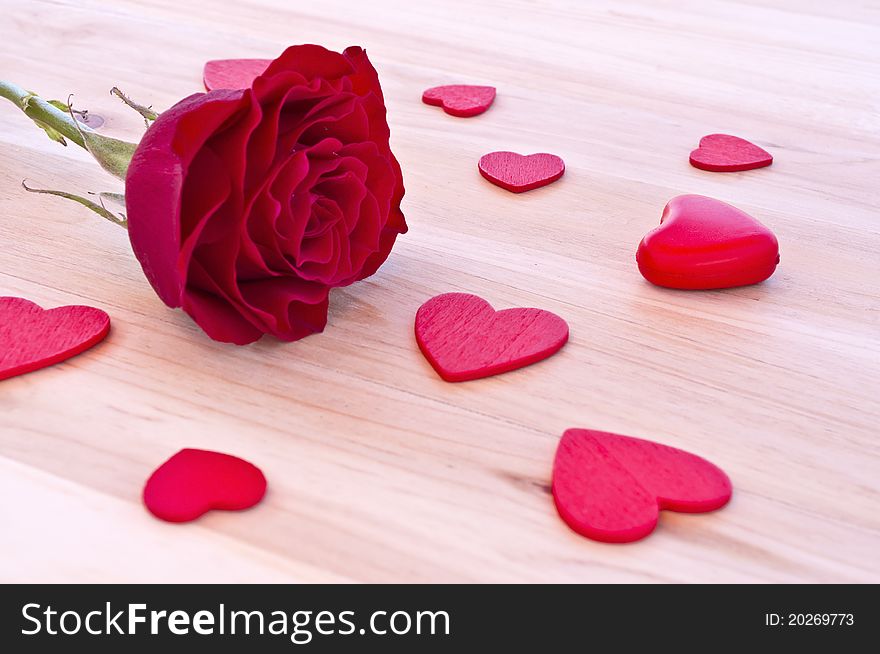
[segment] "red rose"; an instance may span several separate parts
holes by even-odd
[[[329,290],[371,276],[388,256],[397,236],[408,229],[399,207],[404,191],[400,167],[390,149],[384,101],[377,75],[362,48],[352,47],[339,54],[314,45],[291,46],[246,89],[213,91],[188,97],[160,115],[139,144],[126,175],[126,205],[131,244],[152,286],[167,306],[182,307],[211,338],[241,344],[252,342],[267,333],[289,342],[322,330],[326,323]]]

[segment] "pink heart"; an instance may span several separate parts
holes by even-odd
[[[230,89],[235,90],[249,88],[252,84],[255,78],[262,74],[272,61],[267,59],[227,59],[208,61],[204,67],[203,79],[205,87],[209,92],[218,89]]]
[[[715,199],[697,195],[683,195],[672,199],[666,206],[661,217],[661,224],[645,235],[638,248],[636,258],[640,272],[648,281],[659,286],[682,289],[720,289],[759,283],[772,275],[779,261],[779,252],[777,239],[771,230],[741,210]]]
[[[416,315],[415,334],[420,349],[442,379],[451,382],[471,380],[507,372],[542,360],[557,352],[568,340],[569,328],[562,318],[548,311],[529,308],[516,308],[496,312],[489,303],[475,295],[460,293],[449,293],[436,296],[421,306]]]
[[[17,297],[0,297],[0,380],[33,371],[65,360],[90,348],[105,338],[110,328],[110,318],[104,311],[91,307],[74,305],[45,310],[28,300]]]
[[[661,510],[695,513],[711,511],[724,506],[730,499],[732,492],[730,480],[722,470],[708,461],[685,451],[650,441],[593,430],[569,429],[563,435],[558,446],[553,467],[552,491],[559,514],[573,530],[592,539],[607,542],[629,542],[644,538],[655,529]]]
[[[484,155],[479,162],[479,169],[484,178],[497,185],[511,192],[520,193],[548,185],[561,177],[566,169],[562,158],[552,154],[540,153],[525,156],[517,153],[505,151],[499,151]]]
[[[744,139],[735,136],[723,134],[712,134],[703,137],[700,141],[699,147],[690,153],[690,162],[693,166],[704,170],[716,172],[731,172],[748,170],[768,166],[774,161],[772,155],[758,146]]]
[[[152,473],[144,488],[143,499],[146,506],[157,517],[168,522],[184,522],[194,520],[211,509],[230,510],[242,510],[252,507],[262,499],[266,490],[266,478],[255,465],[237,457],[217,452],[197,449],[183,449],[170,458]]]
[[[496,89],[490,86],[466,85],[448,85],[429,88],[423,94],[422,99],[424,103],[436,106],[441,106],[445,112],[451,115],[461,117],[471,117],[482,113],[487,110],[495,99]]]

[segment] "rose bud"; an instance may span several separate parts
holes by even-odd
[[[158,297],[170,307],[182,307],[212,339],[241,344],[251,343],[267,333],[289,342],[322,330],[326,324],[329,291],[372,275],[388,256],[398,234],[407,229],[400,205],[404,192],[400,166],[391,151],[384,101],[377,74],[362,48],[352,47],[339,54],[315,45],[291,46],[245,89],[219,90],[192,95],[158,116],[139,143],[127,171],[125,202],[131,245]]]

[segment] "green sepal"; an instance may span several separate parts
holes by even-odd
[[[106,209],[103,203],[99,204],[79,195],[57,190],[43,189],[28,187],[24,179],[21,184],[25,190],[32,193],[47,194],[68,199],[83,205],[107,220],[122,227],[127,228],[127,219],[125,215],[121,213],[117,215]],[[124,195],[113,193],[98,193],[99,199],[106,197],[112,198],[115,202],[117,197],[121,197],[124,205]]]
[[[151,122],[156,120],[160,114],[151,108],[151,106],[145,106],[135,102],[124,94],[118,87],[114,86],[110,91],[110,94],[118,98],[125,104],[140,114],[144,119],[145,124],[148,128]]]
[[[86,149],[105,171],[124,181],[128,167],[136,149],[137,144],[102,135],[88,128],[81,127],[73,114],[72,104],[68,98],[68,112],[83,139]]]

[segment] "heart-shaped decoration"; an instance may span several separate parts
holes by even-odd
[[[267,486],[265,476],[257,467],[241,458],[217,452],[197,449],[183,449],[170,458],[152,473],[144,488],[143,499],[146,506],[156,517],[169,522],[185,522],[194,520],[211,509],[230,510],[242,510],[252,507],[264,497]]]
[[[106,337],[110,328],[110,318],[104,311],[91,307],[74,305],[45,310],[28,300],[17,297],[0,297],[0,380],[32,371],[58,363],[90,348]]]
[[[569,429],[563,435],[557,449],[553,470],[552,490],[557,510],[564,521],[575,531],[594,540],[619,543],[638,540],[653,532],[661,510],[695,513],[713,511],[725,505],[730,499],[732,491],[730,480],[722,470],[705,459],[681,450],[650,441],[593,430]]]
[[[420,349],[441,378],[450,382],[466,381],[503,373],[543,360],[558,351],[568,341],[568,325],[562,318],[548,311],[530,308],[519,308],[495,311],[489,303],[475,295],[460,293],[449,293],[436,296],[421,306],[415,317],[415,334]]]
[[[208,91],[220,89],[230,89],[235,90],[249,88],[252,84],[255,78],[262,74],[272,61],[267,59],[226,59],[209,61],[204,65],[203,79],[205,87]]]
[[[680,289],[719,289],[759,283],[772,275],[779,261],[778,242],[773,232],[758,221],[735,207],[708,197],[696,195],[683,195],[672,199],[664,209],[659,226],[644,236],[638,248],[636,258],[640,272],[651,283],[661,286]]]
[[[422,101],[427,104],[435,106],[441,106],[446,113],[458,117],[471,117],[482,113],[487,110],[494,100],[496,95],[496,87],[473,85],[447,85],[430,88],[423,92]]]
[[[479,161],[479,169],[482,176],[494,184],[514,193],[520,193],[548,185],[561,177],[565,171],[564,161],[556,155],[545,153],[538,153],[525,156],[514,152],[504,151],[498,151],[483,155]]]
[[[744,139],[735,136],[723,134],[712,134],[703,137],[700,141],[699,147],[690,153],[690,163],[699,169],[716,172],[731,172],[748,170],[768,166],[774,161],[772,155],[758,146]]]

